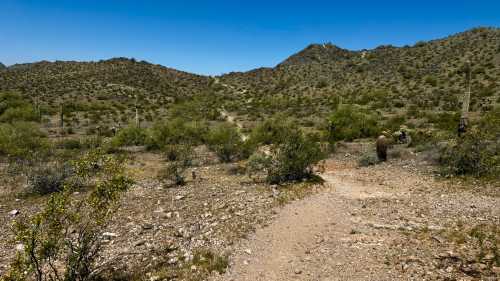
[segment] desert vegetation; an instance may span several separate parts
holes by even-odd
[[[477,192],[497,194],[498,189],[482,188],[497,184],[500,171],[500,50],[498,46],[499,29],[478,28],[441,39],[402,47],[382,46],[372,50],[348,51],[331,44],[313,44],[274,67],[210,77],[191,74],[133,59],[119,58],[96,62],[41,62],[0,68],[0,206],[20,206],[2,221],[11,226],[0,232],[5,258],[0,259],[0,280],[204,280],[213,273],[225,273],[230,256],[224,249],[247,234],[257,224],[264,224],[273,207],[298,199],[320,188],[322,167],[333,158],[340,173],[355,163],[355,174],[370,171],[381,173],[396,166],[424,169],[439,180],[473,182]],[[498,263],[498,225],[492,223],[445,230],[439,233],[460,244],[469,241],[480,246],[477,261],[488,266],[484,276],[493,275]],[[457,132],[464,89],[465,59],[472,61],[471,77],[472,95],[467,132],[459,136]],[[389,163],[381,163],[375,153],[375,139],[383,133],[389,142]],[[376,199],[370,197],[363,202],[362,211]],[[114,233],[130,223],[129,232]],[[371,182],[377,182],[384,175],[377,174]],[[120,247],[128,248],[126,253],[117,253]],[[410,137],[401,140],[402,130]],[[143,218],[155,226],[142,224]],[[125,240],[129,236],[139,241]]]

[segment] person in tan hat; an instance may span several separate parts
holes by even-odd
[[[388,133],[385,131],[383,131],[381,135],[377,138],[376,145],[377,156],[380,162],[381,161],[386,161],[387,159],[387,152],[389,144],[389,141],[387,137],[386,136]]]

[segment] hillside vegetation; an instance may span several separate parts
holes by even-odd
[[[428,262],[438,256],[434,246],[423,252],[420,246],[385,240],[384,259],[365,252],[358,256],[375,258],[389,267],[407,272],[394,248],[411,254],[414,248],[433,257],[418,256],[422,265],[434,264],[432,268],[418,271],[457,276],[494,276],[500,264],[498,220],[496,199],[486,199],[488,192],[498,194],[500,166],[500,29],[479,28],[442,39],[403,47],[382,46],[373,50],[349,51],[330,44],[311,45],[274,67],[213,77],[192,74],[132,59],[118,58],[96,62],[42,62],[0,67],[0,210],[11,210],[0,218],[0,224],[14,226],[0,229],[0,280],[206,280],[213,272],[224,273],[229,265],[228,252],[234,251],[235,242],[276,215],[274,207],[327,189],[351,175],[357,181],[344,191],[328,195],[324,204],[310,203],[299,220],[309,223],[337,216],[346,235],[353,237],[377,231],[412,231],[420,235],[416,242],[427,236],[445,235],[444,229],[465,230],[475,233],[458,240],[480,246],[466,248],[444,265]],[[474,189],[481,197],[458,193],[453,205],[447,205],[450,188],[442,184],[428,185],[429,178],[419,176],[420,169],[451,178],[445,185],[462,188],[454,182],[472,180]],[[467,88],[465,63],[471,61],[471,121],[465,134],[457,136],[462,97]],[[384,226],[356,225],[343,214],[359,217],[378,214]],[[387,157],[375,153],[375,140],[381,133],[387,136],[381,145]],[[314,235],[300,243],[294,242],[287,246],[304,245],[324,235]],[[440,238],[438,249],[457,244]],[[287,222],[285,234],[302,232],[287,227],[301,225]],[[316,213],[317,209],[330,210],[333,215]],[[412,137],[401,142],[403,131]],[[245,259],[253,252],[245,248]],[[464,267],[460,260],[466,260],[470,266]],[[293,277],[303,273],[295,268]],[[346,200],[334,199],[350,194]]]
[[[0,73],[0,91],[8,91],[19,92],[40,107],[43,115],[53,116],[60,111],[62,106],[68,122],[73,123],[73,127],[112,126],[125,125],[134,119],[136,104],[140,112],[141,121],[150,121],[166,114],[166,109],[168,105],[178,100],[206,93],[209,80],[205,77],[183,72],[142,61],[138,62],[133,59],[117,58],[109,60],[96,62],[42,62],[30,64],[13,65]]]
[[[238,99],[232,102],[228,107],[250,120],[264,118],[277,112],[285,112],[301,119],[303,126],[319,125],[317,121],[331,112],[338,103],[360,105],[381,115],[381,119],[401,116],[413,126],[428,127],[439,127],[440,118],[433,118],[437,114],[455,113],[460,110],[461,99],[465,89],[464,63],[468,58],[472,64],[472,88],[471,111],[478,114],[490,110],[500,103],[500,28],[478,28],[442,39],[417,43],[413,46],[396,47],[389,45],[381,46],[371,50],[352,51],[343,49],[331,44],[314,44],[293,55],[274,68],[263,68],[243,73],[231,73],[221,77],[222,82],[236,89]]]

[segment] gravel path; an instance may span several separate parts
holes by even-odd
[[[448,244],[441,242],[437,245],[415,236],[420,234],[422,229],[426,228],[426,233],[445,228],[448,218],[452,220],[470,213],[468,207],[473,201],[477,213],[468,218],[473,222],[475,218],[483,221],[485,217],[490,217],[490,221],[496,224],[499,214],[497,197],[486,197],[465,192],[448,196],[445,189],[436,194],[436,187],[442,185],[431,178],[416,173],[407,167],[382,164],[377,167],[364,169],[348,168],[327,172],[322,175],[329,187],[319,193],[299,201],[295,201],[281,209],[268,227],[258,229],[255,233],[238,245],[231,259],[231,266],[225,275],[212,277],[218,281],[239,281],[308,280],[312,281],[331,280],[496,280],[497,276],[481,279],[476,279],[463,273],[453,264],[444,264],[437,258],[438,254],[446,253]],[[452,203],[453,209],[438,210],[443,206]],[[422,216],[423,210],[430,213],[431,217]]]

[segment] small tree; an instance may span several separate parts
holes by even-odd
[[[306,136],[299,130],[295,130],[295,133],[289,135],[282,143],[272,146],[271,151],[271,164],[269,170],[268,169],[267,181],[271,183],[280,183],[289,181],[293,181],[311,178],[314,173],[313,169],[315,164],[325,158],[325,154],[318,143],[313,141],[310,137]]]
[[[293,123],[284,116],[278,115],[263,122],[258,125],[253,129],[251,133],[248,141],[254,145],[265,145],[276,144],[281,142],[287,138],[288,134],[290,134],[294,127]]]
[[[146,136],[145,130],[139,127],[132,125],[127,127],[120,130],[112,140],[112,144],[115,146],[138,145],[143,145],[145,144],[147,135]]]
[[[49,147],[48,143],[45,138],[45,134],[40,130],[38,126],[32,123],[22,122],[15,122],[11,124],[0,124],[0,155],[18,159],[27,159],[32,157],[35,152],[41,152]]]
[[[342,140],[351,141],[358,138],[371,137],[375,136],[379,131],[376,116],[361,108],[350,105],[342,105],[329,117],[328,139],[331,143],[337,141]]]
[[[207,138],[210,149],[214,151],[222,162],[230,162],[242,155],[243,149],[243,145],[244,143],[241,136],[236,128],[228,124],[224,124],[216,127],[211,130],[208,134]]]
[[[444,148],[441,154],[440,162],[444,169],[444,174],[463,175],[471,175],[477,177],[495,175],[500,172],[500,142],[497,140],[488,140],[487,135],[476,129],[471,129],[453,143]]]
[[[169,145],[166,153],[166,157],[169,162],[167,164],[165,168],[160,171],[159,178],[173,183],[173,184],[178,186],[186,184],[185,177],[185,173],[187,169],[191,166],[192,162],[192,155],[193,151],[191,146],[187,145]]]
[[[17,220],[14,225],[15,239],[25,247],[19,252],[11,265],[10,271],[4,276],[4,280],[35,280],[39,281],[52,280],[60,281],[81,280],[90,280],[100,273],[97,263],[100,256],[103,243],[103,232],[118,204],[120,196],[133,182],[124,175],[122,162],[115,158],[104,155],[98,151],[92,151],[79,160],[73,163],[76,175],[92,187],[92,192],[83,200],[73,197],[73,187],[70,183],[66,184],[63,191],[52,195],[43,210],[28,218]]]

